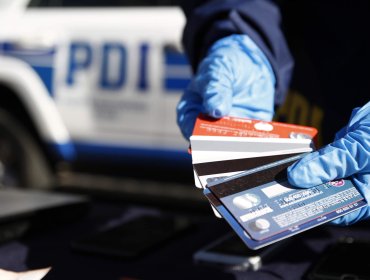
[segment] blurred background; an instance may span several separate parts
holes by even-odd
[[[193,173],[190,156],[187,151],[189,143],[184,140],[176,123],[176,105],[191,76],[191,71],[181,46],[181,36],[185,18],[176,1],[166,0],[103,0],[1,0],[0,8],[0,187],[44,188],[55,187],[70,191],[83,192],[121,199],[135,199],[188,205],[190,201],[208,208],[199,190],[193,187]]]

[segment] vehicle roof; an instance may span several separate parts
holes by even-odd
[[[0,11],[4,11],[6,8],[6,10],[13,9],[22,9],[25,7],[26,7],[30,0],[1,0],[0,3]]]

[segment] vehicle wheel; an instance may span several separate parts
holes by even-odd
[[[0,108],[0,187],[40,188],[47,188],[52,186],[54,179],[53,173],[47,163],[40,149],[27,129],[17,120],[4,110]]]

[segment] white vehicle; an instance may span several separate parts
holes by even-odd
[[[98,166],[106,167],[115,164],[122,167],[122,161],[130,162],[151,160],[158,164],[182,165],[190,163],[187,146],[176,124],[176,105],[191,76],[191,70],[181,49],[181,33],[186,20],[180,8],[168,1],[71,0],[0,0],[0,185],[42,186],[50,178],[48,170],[54,171],[60,162],[66,162],[76,166],[94,166],[94,172]]]

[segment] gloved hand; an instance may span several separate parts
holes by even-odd
[[[306,156],[288,168],[288,179],[291,184],[298,187],[307,188],[339,178],[351,177],[358,190],[365,198],[368,203],[370,203],[370,101],[362,107],[354,109],[350,119],[349,124],[338,132],[335,137],[335,141],[319,150]],[[332,224],[341,225],[349,225],[361,220],[370,217],[370,205],[354,211],[331,222]]]
[[[270,121],[274,113],[274,95],[275,77],[269,62],[263,53],[251,39],[246,35],[231,35],[215,42],[199,65],[197,72],[186,90],[177,106],[177,122],[184,137],[187,139],[191,136],[197,115],[201,112],[215,118],[219,118],[227,115],[241,117],[246,117]]]

